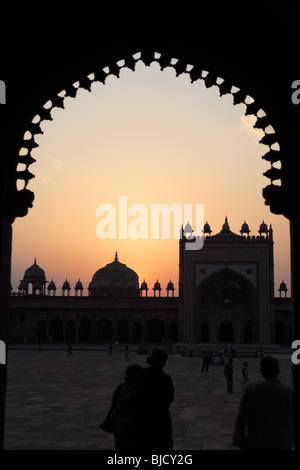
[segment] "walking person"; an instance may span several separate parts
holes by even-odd
[[[224,374],[227,380],[227,392],[229,393],[233,393],[233,359],[231,356],[228,358],[228,362],[225,364],[224,373]]]
[[[242,373],[243,383],[243,387],[244,389],[249,379],[248,376],[248,363],[246,360],[243,364]]]
[[[293,430],[292,389],[288,386],[281,383],[277,378],[279,371],[279,364],[276,358],[267,356],[261,359],[260,370],[264,380],[256,381],[249,381],[246,385],[245,389],[241,397],[233,432],[233,445],[242,449],[253,450],[292,450],[293,446]]]
[[[125,361],[128,361],[129,359],[129,349],[127,345],[124,350],[125,354]]]
[[[72,346],[69,342],[69,344],[67,350],[67,357],[73,357]]]

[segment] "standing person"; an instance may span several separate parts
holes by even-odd
[[[204,351],[203,355],[203,359],[201,372],[202,374],[205,370],[205,376],[208,372],[208,370],[211,360],[212,356],[212,352],[210,348],[209,351]]]
[[[233,445],[242,449],[255,450],[291,450],[293,446],[293,424],[292,401],[292,391],[290,387],[282,384],[277,378],[279,371],[279,365],[277,359],[267,356],[261,359],[260,371],[264,379],[259,381],[249,381],[246,386],[241,398],[239,407],[235,422],[233,434]]]
[[[67,349],[68,353],[67,356],[70,357],[70,356],[73,357],[72,346],[69,342],[69,344]]]
[[[248,363],[246,360],[243,364],[242,373],[243,383],[243,387],[244,389],[249,379],[248,376]]]
[[[108,357],[112,357],[113,351],[113,345],[114,344],[110,343],[108,345]]]
[[[136,387],[139,375],[141,374],[142,368],[139,364],[132,364],[126,368],[124,382],[119,385],[114,391],[110,410],[108,416],[100,426],[103,431],[114,432],[115,450],[133,450],[137,448],[138,442],[138,437],[140,432],[139,423],[138,393]],[[105,425],[106,421],[109,417],[109,429]]]
[[[125,361],[128,361],[129,359],[129,349],[127,345],[124,350],[125,354]]]
[[[156,348],[146,360],[150,367],[144,369],[139,378],[138,387],[140,395],[140,435],[139,449],[164,452],[173,450],[172,425],[169,408],[174,399],[174,389],[171,377],[164,372],[163,369],[169,356],[163,351]]]
[[[225,364],[224,373],[225,376],[227,380],[227,389],[228,393],[233,393],[233,358],[230,356],[227,363]]]

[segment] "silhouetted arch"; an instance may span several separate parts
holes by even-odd
[[[141,342],[142,340],[142,326],[140,322],[139,321],[135,321],[133,325],[133,332],[132,341],[135,343]]]
[[[38,323],[37,332],[37,338],[39,342],[43,342],[46,341],[47,337],[47,326],[45,321],[44,320],[40,320]]]
[[[122,318],[118,320],[116,335],[116,339],[117,339],[119,343],[128,343],[129,339],[129,329],[128,322],[127,318]]]
[[[50,335],[53,341],[55,342],[59,342],[63,340],[63,323],[61,318],[57,318],[57,317],[51,321],[50,330]]]
[[[219,329],[219,342],[225,343],[224,342],[234,343],[234,330],[232,322],[228,320],[225,320],[221,322]]]
[[[66,332],[66,341],[71,341],[71,342],[75,340],[76,330],[75,322],[71,320],[67,323]]]
[[[155,343],[159,342],[163,341],[162,340],[165,336],[165,327],[162,321],[158,319],[152,319],[147,323],[146,332],[146,341]]]
[[[203,280],[197,288],[197,296],[200,310],[213,307],[219,310],[238,310],[241,308],[244,310],[253,311],[256,304],[256,290],[252,283],[247,278],[236,271],[226,267],[215,272]]]
[[[128,68],[134,71],[136,63],[141,60],[147,66],[154,62],[158,63],[162,70],[167,67],[174,67],[177,76],[184,73],[190,76],[191,84],[198,80],[203,80],[207,88],[214,86],[219,88],[220,96],[227,94],[233,94],[233,105],[244,103],[246,107],[245,114],[256,116],[257,120],[255,126],[266,133],[260,142],[268,146],[269,150],[264,157],[272,166],[263,174],[269,178],[272,184],[266,187],[263,194],[267,204],[278,202],[282,189],[282,185],[275,185],[272,181],[282,179],[282,173],[271,164],[282,160],[280,151],[271,148],[275,143],[279,145],[279,140],[272,125],[272,118],[267,116],[260,103],[262,96],[256,102],[252,90],[244,84],[240,85],[232,82],[231,74],[225,69],[219,71],[214,67],[210,67],[201,62],[199,56],[192,57],[188,51],[178,50],[171,54],[168,49],[163,47],[152,49],[137,49],[124,52],[114,60],[108,59],[100,61],[98,55],[90,58],[88,68],[81,63],[76,70],[71,71],[60,81],[59,79],[33,101],[31,107],[31,111],[27,115],[28,122],[24,121],[18,129],[19,135],[15,136],[14,141],[20,142],[17,149],[16,164],[21,163],[26,165],[27,170],[26,174],[15,172],[15,182],[11,189],[13,196],[15,213],[10,215],[13,221],[15,217],[26,215],[34,197],[33,193],[27,188],[28,182],[33,176],[27,169],[35,161],[30,155],[31,150],[39,145],[34,141],[35,135],[41,133],[40,125],[45,120],[52,120],[51,111],[55,108],[63,108],[65,97],[76,97],[78,89],[82,88],[91,91],[91,86],[95,81],[104,83],[109,75],[113,75],[119,78],[121,68]],[[20,180],[25,180],[25,188],[18,190],[16,183]],[[279,207],[274,213],[283,213],[283,207]]]
[[[113,339],[113,329],[111,321],[110,322],[107,318],[103,318],[97,321],[96,328],[95,337],[96,341],[103,342],[111,342]]]
[[[91,322],[89,318],[83,318],[80,320],[79,327],[79,340],[82,341],[91,341]]]

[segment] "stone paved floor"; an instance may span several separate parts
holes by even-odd
[[[108,358],[106,351],[84,350],[76,350],[74,345],[74,357],[67,357],[67,352],[54,347],[50,350],[8,350],[8,376],[6,410],[5,450],[34,450],[77,449],[92,450],[103,449],[114,450],[113,436],[100,430],[98,426],[108,410],[111,400],[112,392],[123,379],[125,369],[128,364],[137,363],[146,366],[146,356],[131,352],[129,361],[125,362],[124,351],[114,352],[113,357]],[[198,357],[183,357],[179,355],[170,355],[164,371],[172,376],[175,389],[175,400],[171,407],[173,426],[174,450],[233,450],[231,443],[232,429],[242,387],[242,362],[246,359],[238,358],[234,359],[234,394],[227,394],[223,366],[210,366],[208,376],[200,373],[202,359]],[[282,381],[291,385],[291,355],[275,355],[279,359],[281,371],[280,377]],[[253,357],[248,359],[249,367],[249,375],[251,379],[260,378],[259,361]]]

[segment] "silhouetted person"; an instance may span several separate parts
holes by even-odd
[[[244,389],[249,379],[248,376],[248,362],[246,361],[244,363],[243,361],[242,375],[243,383],[243,387]]]
[[[127,345],[124,350],[125,356],[125,361],[128,361],[129,359],[129,349]]]
[[[68,352],[67,356],[70,357],[74,356],[73,355],[72,349],[72,345],[70,344],[68,344],[67,352]]]
[[[205,376],[208,372],[208,369],[211,361],[212,355],[211,349],[208,351],[204,351],[203,356],[203,358],[201,372],[202,374],[205,370]]]
[[[168,355],[163,351],[159,349],[155,349],[147,359],[147,363],[151,366],[143,370],[138,383],[140,395],[140,436],[139,449],[158,451],[169,451],[173,449],[172,430],[171,418],[169,408],[174,399],[174,389],[171,377],[162,370],[168,360]]]
[[[138,378],[142,371],[142,367],[136,363],[127,367],[124,383],[119,385],[113,395],[113,401],[114,405],[112,414],[113,418],[113,430],[114,428],[115,450],[133,450],[137,448],[137,438],[140,432],[139,425],[139,417],[138,398],[136,386]]]
[[[246,385],[245,389],[242,395],[235,423],[233,435],[233,445],[243,449],[256,450],[291,450],[293,445],[292,389],[285,385],[281,384],[277,378],[279,371],[279,365],[277,359],[267,356],[261,359],[261,373],[265,380],[258,381],[249,381]]]
[[[233,363],[232,365],[233,360],[231,356],[230,356],[227,363],[225,365],[224,370],[224,374],[227,380],[227,389],[228,393],[232,393],[233,391]]]

